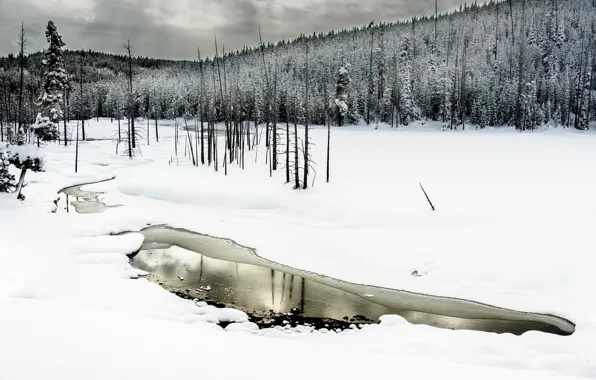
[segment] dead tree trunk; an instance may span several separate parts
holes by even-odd
[[[69,111],[68,108],[69,107],[68,100],[68,91],[66,88],[63,95],[65,99],[65,110],[63,119],[64,135],[64,146],[67,146],[67,141],[68,143],[67,136],[67,116]]]
[[[286,150],[285,154],[286,162],[286,183],[290,183],[290,133],[289,135],[290,129],[290,124],[289,120],[290,116],[289,109],[289,96],[286,92],[286,107],[285,105],[286,111]]]
[[[228,142],[229,144],[229,135],[228,124],[227,109],[223,87],[220,65],[218,55],[217,42],[215,38],[215,48],[216,52],[215,59],[217,63],[217,68],[218,72],[219,80],[220,93],[224,117],[225,126],[226,130],[225,132],[224,153],[224,172],[227,176],[227,156],[229,149]]]
[[[272,114],[273,123],[272,134],[272,170],[277,170],[278,159],[277,154],[277,111],[278,113],[277,106],[277,53],[275,59],[273,82],[273,97],[272,101],[273,105]]]
[[[136,142],[134,120],[135,122],[134,107],[133,82],[132,59],[132,47],[130,44],[130,39],[123,46],[128,56],[128,69],[129,91],[129,113],[131,134],[132,144],[132,148],[135,149],[136,147]],[[83,129],[83,140],[84,138],[84,127]]]
[[[25,36],[24,24],[22,21],[21,30],[18,39],[17,43],[19,47],[19,82],[18,105],[18,129],[19,133],[23,133],[23,125],[22,127],[23,119],[22,115],[23,111],[23,98],[24,76],[24,68],[25,64],[24,57],[25,48],[27,45],[27,40]]]
[[[465,124],[466,100],[465,96],[466,92],[466,80],[467,72],[466,74],[467,66],[467,50],[469,42],[469,37],[467,34],[464,38],[464,41],[462,57],[462,72],[461,79],[460,100],[461,114],[462,130],[465,130]]]
[[[305,60],[306,64],[305,87],[305,120],[304,157],[303,180],[302,188],[307,190],[308,186],[309,166],[310,165],[309,160],[309,45],[307,39],[306,46],[306,55]]]
[[[367,112],[367,125],[370,125],[370,110],[372,103],[373,83],[373,79],[372,75],[373,71],[373,58],[374,36],[374,28],[371,22],[371,47],[369,59],[369,76],[368,81]]]
[[[201,59],[200,50],[197,46],[198,60],[199,60],[200,80],[200,95],[199,102],[200,102],[199,106],[200,110],[199,111],[201,120],[200,121],[200,131],[201,153],[201,163],[203,166],[205,162],[204,145],[204,127],[205,109],[204,100],[205,102],[204,95],[205,89],[204,84],[203,63]]]
[[[260,26],[259,27],[259,34],[262,60],[263,68],[266,80],[266,109],[265,113],[266,129],[266,147],[269,147],[269,116],[271,105],[270,93],[271,88],[266,64],[265,59],[264,45],[262,41],[262,38]]]
[[[299,166],[299,156],[298,133],[298,128],[297,126],[298,122],[297,99],[295,99],[294,104],[294,183],[295,181],[294,189],[300,189]]]
[[[514,27],[513,8],[513,0],[509,0],[510,15],[511,25],[512,44],[512,46],[515,46],[515,31]]]
[[[515,119],[516,129],[521,130],[525,129],[522,122],[523,115],[524,111],[522,105],[522,97],[524,85],[524,66],[525,62],[524,47],[525,43],[523,39],[524,29],[524,20],[525,0],[521,0],[522,2],[522,24],[520,30],[520,38],[518,42],[519,46],[518,71],[518,80],[516,100],[515,111]]]

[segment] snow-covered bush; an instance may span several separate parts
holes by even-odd
[[[0,193],[6,193],[14,191],[16,187],[15,177],[9,171],[10,162],[9,158],[9,154],[6,148],[6,144],[2,144],[4,145],[0,145]]]

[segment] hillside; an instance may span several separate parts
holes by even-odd
[[[310,123],[324,124],[327,114],[334,124],[371,123],[384,122],[394,125],[404,125],[416,120],[440,120],[448,127],[516,125],[519,129],[531,129],[539,125],[550,124],[586,129],[594,118],[594,101],[589,90],[594,88],[595,9],[591,0],[546,1],[538,0],[518,0],[511,3],[505,2],[466,6],[455,12],[434,17],[415,18],[407,22],[387,23],[309,36],[225,54],[217,60],[206,59],[199,62],[179,62],[138,58],[134,62],[135,116],[158,118],[196,115],[205,120],[222,120],[225,113],[234,112],[234,118],[259,121],[296,119],[304,123],[307,104]],[[86,116],[108,116],[131,112],[121,106],[126,104],[126,57],[93,52],[67,52],[66,64],[72,84],[69,95],[71,118],[82,112]],[[15,121],[14,98],[18,89],[17,59],[0,59],[0,85],[1,121]],[[31,103],[39,91],[40,54],[27,57],[28,71],[25,80],[25,97],[28,101],[29,121],[35,116]],[[83,59],[83,103],[81,107],[79,84],[81,56]],[[306,61],[309,75],[308,103],[306,85]],[[267,113],[268,107],[279,112]],[[338,81],[343,84],[338,94]]]

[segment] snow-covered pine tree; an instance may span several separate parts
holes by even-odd
[[[15,178],[9,171],[10,162],[6,144],[0,143],[0,193],[7,193],[11,192],[15,189],[16,185]]]
[[[341,126],[345,125],[345,120],[347,116],[349,111],[348,102],[348,97],[347,88],[351,80],[349,73],[350,63],[345,63],[339,68],[336,89],[336,96],[335,100],[336,110],[335,116],[336,120],[336,125]]]
[[[49,21],[46,33],[49,48],[45,53],[45,58],[43,62],[45,67],[43,91],[38,100],[38,105],[40,109],[35,122],[31,127],[39,141],[51,141],[59,138],[58,123],[62,113],[60,106],[63,92],[67,87],[67,78],[62,59],[62,48],[64,44],[53,22]],[[22,189],[27,170],[38,172],[43,171],[43,159],[38,147],[25,143],[25,131],[19,129],[12,140],[13,145],[5,145],[3,156],[8,158],[9,163],[22,170],[16,188],[17,197],[22,199]]]
[[[67,74],[64,68],[62,47],[66,45],[62,40],[57,28],[53,21],[49,21],[47,26],[46,35],[49,46],[45,53],[45,57],[43,64],[45,67],[43,82],[42,94],[39,98],[39,103],[40,111],[32,128],[36,136],[42,141],[49,141],[59,139],[58,122],[62,116],[61,103],[64,90],[68,88]]]
[[[405,35],[402,43],[401,50],[399,54],[399,63],[400,71],[399,75],[401,87],[400,90],[399,119],[398,123],[405,125],[408,125],[411,121],[415,120],[415,108],[412,91],[411,73],[410,52],[410,43],[409,36]]]

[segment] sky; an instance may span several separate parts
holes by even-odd
[[[259,41],[258,30],[260,25],[264,41],[276,41],[296,37],[302,33],[324,32],[368,24],[372,21],[376,22],[402,20],[417,16],[434,13],[434,0],[0,0],[0,55],[17,52],[16,40],[20,29],[20,23],[24,22],[28,43],[27,52],[41,51],[47,44],[45,40],[45,28],[48,20],[54,21],[68,49],[88,49],[113,53],[123,53],[122,44],[129,39],[135,55],[172,59],[196,59],[198,46],[204,56],[214,54],[214,37],[228,50],[257,45]],[[466,0],[438,0],[439,12],[447,12],[459,7]]]

